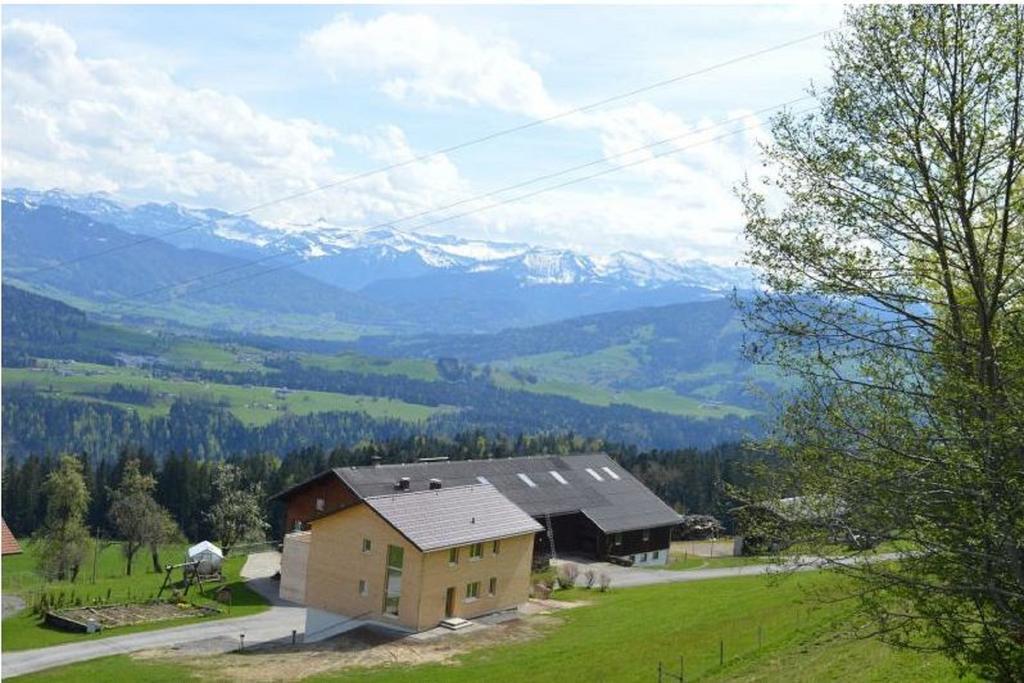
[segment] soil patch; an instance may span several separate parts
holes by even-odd
[[[198,678],[215,675],[217,680],[244,681],[272,681],[295,680],[351,668],[371,668],[395,665],[404,667],[430,663],[456,664],[455,657],[481,648],[526,641],[539,637],[545,630],[563,623],[559,618],[538,614],[474,630],[470,633],[452,632],[447,637],[421,641],[369,626],[356,629],[333,639],[310,645],[269,645],[256,647],[246,652],[192,658],[191,674]],[[180,654],[172,650],[154,650],[133,655],[139,659],[171,660],[180,661]]]
[[[189,603],[160,603],[89,606],[57,610],[59,616],[84,624],[89,620],[95,620],[104,629],[175,619],[206,616],[219,613],[215,609],[197,606]]]

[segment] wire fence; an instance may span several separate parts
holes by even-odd
[[[765,630],[762,624],[748,632],[732,631],[728,643],[726,637],[719,637],[717,643],[711,642],[701,648],[699,653],[690,648],[689,656],[682,654],[678,655],[678,660],[659,660],[657,664],[657,683],[685,683],[687,672],[687,662],[690,663],[692,680],[717,668],[723,668],[729,663],[761,650],[765,642]]]

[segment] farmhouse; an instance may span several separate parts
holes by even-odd
[[[371,497],[394,493],[411,493],[436,488],[488,483],[544,527],[535,540],[535,554],[541,557],[557,554],[599,559],[621,559],[637,564],[666,564],[672,528],[680,522],[680,516],[604,453],[556,456],[552,455],[500,459],[429,462],[378,466],[333,468],[274,497],[285,504],[285,529],[301,530],[314,519]]]
[[[362,619],[377,619],[414,630],[428,629],[447,617],[469,618],[515,607],[527,600],[532,563],[553,554],[625,561],[637,564],[663,564],[667,561],[671,530],[681,517],[604,453],[578,455],[522,457],[496,460],[438,461],[330,469],[273,497],[285,506],[286,535],[281,570],[281,597],[308,605],[307,635],[338,626],[336,615]]]
[[[489,484],[479,484],[372,496],[309,522],[310,530],[287,536],[282,567],[282,596],[294,599],[298,597],[308,606],[306,636],[337,625],[336,615],[365,620],[376,620],[417,631],[435,626],[445,618],[469,618],[515,608],[528,598],[533,538],[542,527]]]

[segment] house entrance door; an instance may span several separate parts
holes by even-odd
[[[448,587],[446,592],[445,603],[445,618],[450,618],[454,616],[455,602],[455,587]]]

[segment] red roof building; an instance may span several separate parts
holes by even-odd
[[[2,524],[2,556],[22,553],[22,550],[17,540],[6,524],[7,523],[0,518],[0,524]]]

